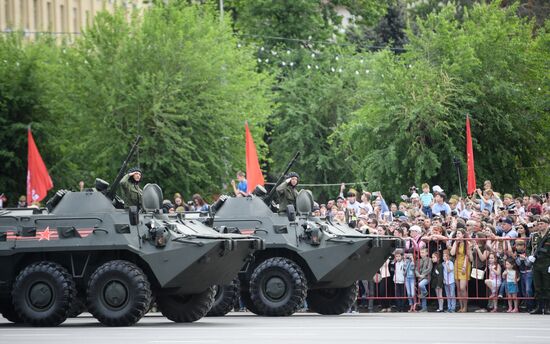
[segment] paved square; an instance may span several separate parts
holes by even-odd
[[[262,344],[277,343],[336,343],[340,344],[359,343],[398,343],[402,344],[417,343],[427,344],[436,343],[531,343],[550,343],[550,315],[531,316],[527,314],[481,314],[477,313],[459,314],[420,313],[414,314],[400,313],[349,314],[338,316],[322,316],[314,314],[299,314],[289,317],[261,317],[246,313],[231,313],[224,317],[208,317],[194,323],[176,324],[159,315],[148,315],[133,327],[113,328],[101,326],[95,319],[86,314],[74,319],[70,319],[57,328],[36,328],[14,325],[0,317],[0,344],[39,343],[71,344],[76,343],[127,343],[138,344],[187,343],[208,344],[213,343],[234,344],[258,343]]]

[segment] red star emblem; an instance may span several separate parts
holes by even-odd
[[[45,230],[39,233],[40,236],[39,241],[42,241],[44,239],[49,241],[50,239],[51,231],[50,233],[49,225]]]

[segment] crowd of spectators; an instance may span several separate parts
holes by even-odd
[[[392,311],[427,312],[429,306],[439,312],[466,312],[473,309],[477,312],[497,312],[502,306],[506,312],[530,311],[534,306],[533,291],[532,264],[528,258],[532,247],[530,235],[550,226],[550,205],[547,195],[533,195],[520,197],[494,192],[490,181],[485,181],[483,190],[478,189],[469,197],[463,198],[455,195],[448,197],[440,186],[423,184],[420,193],[416,187],[411,187],[409,195],[402,195],[401,202],[388,204],[381,193],[350,189],[345,193],[345,185],[341,185],[340,193],[337,198],[315,207],[315,215],[329,218],[333,221],[346,224],[363,233],[375,235],[388,235],[404,238],[405,247],[396,250],[371,281],[360,281],[360,297],[358,307],[371,311],[387,312]]]

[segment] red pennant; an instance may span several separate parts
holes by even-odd
[[[27,201],[29,205],[34,202],[38,202],[45,198],[47,191],[53,187],[53,183],[50,177],[33,138],[30,127],[28,128],[28,160],[27,183]]]
[[[257,153],[255,145],[247,123],[245,123],[246,147],[246,166],[247,188],[247,192],[252,192],[258,184],[264,186],[265,181],[259,165]]]
[[[474,166],[474,158],[472,140],[471,136],[470,123],[469,117],[467,114],[466,125],[466,142],[467,164],[467,190],[468,196],[475,192],[476,188],[476,182]]]

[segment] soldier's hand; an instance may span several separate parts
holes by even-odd
[[[287,178],[286,181],[287,184],[289,184],[291,180],[291,178]]]

